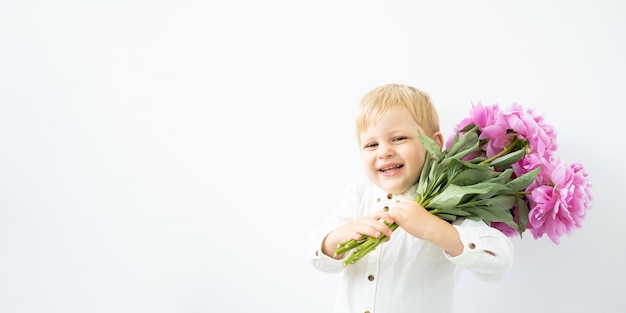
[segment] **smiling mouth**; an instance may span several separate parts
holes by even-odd
[[[384,173],[394,171],[403,167],[405,165],[401,164],[397,164],[399,165],[395,165],[382,168],[377,171]]]

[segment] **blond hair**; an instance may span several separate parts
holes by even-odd
[[[400,84],[387,84],[373,89],[363,96],[359,104],[356,119],[356,125],[357,141],[359,141],[359,133],[375,122],[379,120],[383,114],[392,108],[400,107],[406,109],[411,115],[418,125],[422,127],[426,133],[425,135],[430,136],[439,131],[439,121],[438,114],[428,94],[414,87]]]

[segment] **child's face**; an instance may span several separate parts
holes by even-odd
[[[399,194],[405,192],[413,185],[417,183],[424,161],[426,151],[418,137],[418,128],[421,132],[425,132],[415,121],[407,110],[402,108],[394,108],[385,113],[379,121],[370,125],[360,132],[361,153],[367,177],[380,188],[388,193]]]

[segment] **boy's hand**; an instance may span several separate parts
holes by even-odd
[[[430,240],[430,236],[441,224],[441,219],[428,212],[425,208],[415,201],[410,199],[400,199],[389,212],[393,217],[396,223],[408,233],[415,237],[425,240]]]
[[[432,242],[441,248],[449,254],[453,256],[457,256],[463,252],[463,245],[457,231],[451,224],[429,212],[422,206],[414,200],[408,199],[401,199],[396,204],[389,212],[393,217],[396,223],[408,233],[415,237]]]
[[[322,247],[322,252],[326,255],[333,257],[338,245],[344,242],[352,239],[357,240],[361,239],[362,235],[378,238],[383,234],[390,238],[392,232],[389,228],[383,221],[389,224],[394,223],[394,218],[387,212],[381,210],[364,216],[358,219],[348,223],[330,232],[324,240]],[[337,257],[339,259],[343,258],[343,254]]]

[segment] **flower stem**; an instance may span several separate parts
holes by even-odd
[[[480,164],[487,164],[496,159],[507,154],[508,153],[513,150],[518,143],[518,139],[516,137],[512,142],[501,151],[498,153],[489,158],[486,159],[479,163]]]
[[[364,241],[351,240],[340,246],[335,253],[335,256],[341,255],[347,251],[354,249],[354,251],[345,259],[343,263],[344,267],[350,264],[354,264],[363,257],[373,250],[379,245],[384,242],[385,242],[388,237],[386,235],[382,235],[378,238],[364,236],[361,238],[368,238]],[[398,224],[394,223],[391,224],[385,223],[393,233],[399,226]],[[353,242],[353,244],[348,244],[348,242]]]
[[[335,256],[336,256],[340,255],[350,250],[355,248],[364,242],[365,242],[368,237],[369,236],[363,235],[361,235],[360,239],[357,240],[353,239],[350,240],[342,243],[337,246],[337,251],[336,249]]]

